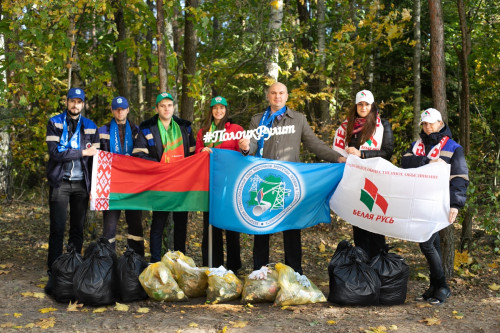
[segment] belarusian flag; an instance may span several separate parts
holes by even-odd
[[[177,162],[167,164],[151,161],[129,156],[100,151],[94,157],[92,175],[91,200],[90,204],[92,210],[123,210],[180,211],[208,211],[209,185],[209,154],[197,154]]]

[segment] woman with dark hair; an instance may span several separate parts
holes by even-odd
[[[339,158],[339,162],[345,162],[349,153],[363,159],[375,157],[381,157],[387,160],[391,158],[394,146],[392,129],[390,123],[386,120],[380,118],[377,105],[374,101],[373,94],[367,90],[361,90],[356,95],[356,104],[351,108],[347,118],[336,131],[332,148],[344,156]],[[378,254],[380,250],[385,248],[385,236],[367,231],[353,225],[353,236],[355,245],[365,250],[371,258]]]
[[[212,153],[211,148],[215,148],[232,150],[240,152],[238,140],[216,141],[211,140],[208,142],[203,141],[207,132],[223,131],[227,133],[243,131],[241,126],[232,123],[228,116],[228,104],[224,97],[218,96],[211,99],[210,108],[202,128],[198,131],[196,142],[196,153],[207,152]],[[235,274],[241,267],[239,233],[227,230],[226,231],[227,269],[232,270]],[[212,226],[212,267],[218,267],[224,264],[223,242],[222,229],[217,228]],[[209,213],[205,212],[203,216],[203,227],[202,254],[203,266],[208,266],[208,245]],[[220,139],[220,135],[215,138]]]

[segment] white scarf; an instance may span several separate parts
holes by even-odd
[[[427,155],[428,159],[435,160],[439,158],[441,149],[445,146],[449,138],[448,136],[444,136],[437,145],[434,146]],[[425,156],[425,147],[421,138],[419,138],[415,143],[412,150],[413,154],[417,156]]]
[[[376,127],[374,135],[368,140],[360,146],[359,150],[380,150],[382,143],[384,129],[381,121],[380,116],[377,115]],[[345,141],[347,132],[346,130],[348,121],[346,119],[337,130],[336,130],[332,148],[346,158],[348,154],[345,149],[347,148]]]

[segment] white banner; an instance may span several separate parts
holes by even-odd
[[[330,207],[339,216],[351,224],[372,232],[409,241],[420,242],[427,241],[431,235],[449,225],[448,218],[450,209],[449,200],[449,187],[450,165],[445,163],[432,163],[415,169],[402,169],[381,158],[362,159],[349,154],[342,179],[330,201]]]

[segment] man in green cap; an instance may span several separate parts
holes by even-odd
[[[151,118],[141,123],[135,145],[131,155],[137,157],[163,163],[171,163],[179,160],[194,154],[196,144],[191,127],[191,122],[179,118],[174,115],[175,106],[173,97],[169,93],[165,92],[157,96],[155,109],[157,114]],[[157,211],[153,211],[153,215],[150,236],[150,243],[151,261],[152,263],[160,261],[162,256],[162,246],[163,232],[168,216],[170,212]],[[174,223],[174,250],[185,253],[186,231],[188,212],[172,212]]]

